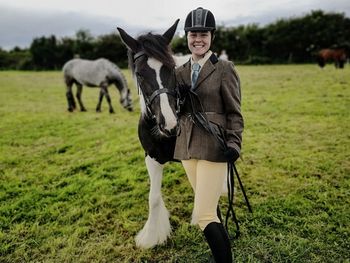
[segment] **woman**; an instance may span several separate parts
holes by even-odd
[[[240,154],[243,126],[243,120],[240,109],[241,92],[239,78],[231,62],[219,60],[210,49],[216,28],[215,19],[211,11],[201,8],[197,8],[189,13],[186,19],[184,29],[187,37],[188,47],[192,55],[190,60],[176,70],[176,75],[184,100],[180,117],[180,125],[181,131],[177,138],[175,149],[174,158],[181,161],[194,192],[194,208],[191,223],[199,225],[205,236],[216,262],[232,262],[232,256],[230,243],[228,235],[221,222],[217,213],[218,203],[227,172],[227,162],[233,162],[237,160]],[[207,124],[211,122],[222,126],[225,132],[225,138],[228,149],[224,151],[214,136],[205,129],[198,120],[198,111],[202,114]]]

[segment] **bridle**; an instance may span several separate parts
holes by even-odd
[[[172,96],[176,99],[176,111],[175,113],[177,118],[180,108],[180,100],[179,91],[176,84],[176,79],[175,72],[174,70],[175,84],[174,82],[175,87],[173,91],[167,88],[163,88],[155,90],[149,97],[145,96],[145,92],[142,89],[141,83],[143,82],[142,76],[138,74],[136,74],[136,76],[138,84],[138,89],[141,90],[145,103],[147,114],[151,119],[155,121],[156,120],[156,116],[153,112],[151,106],[155,98],[164,93],[168,94]],[[142,50],[138,52],[133,56],[133,60],[134,66],[136,61],[143,56],[147,56],[145,52],[145,51]]]

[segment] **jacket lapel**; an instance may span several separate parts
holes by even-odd
[[[202,82],[215,70],[215,66],[211,64],[209,60],[203,65],[203,67],[200,72],[196,83],[194,87],[193,86],[193,90],[196,90],[200,84]]]
[[[204,81],[216,68],[215,64],[219,61],[218,60],[215,54],[213,53],[203,66],[199,74],[198,79],[193,90],[197,89],[200,83]],[[183,83],[181,84],[187,84],[185,85],[191,86],[191,64],[190,60],[183,65],[182,65],[180,69],[178,69],[178,73]]]
[[[182,83],[180,84],[184,84],[190,86],[191,86],[191,75],[190,77],[191,72],[190,65],[191,65],[190,60],[183,65],[181,67],[178,71],[178,75],[180,76]]]
[[[218,61],[218,60],[214,53],[210,56],[210,57],[205,63],[199,74],[198,79],[193,90],[196,90],[201,83],[211,74],[215,71],[216,68],[215,65]]]

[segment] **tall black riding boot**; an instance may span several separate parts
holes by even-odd
[[[224,227],[221,223],[213,222],[209,224],[208,224],[204,230],[204,234],[211,250],[216,263],[232,263],[232,255],[229,237]]]

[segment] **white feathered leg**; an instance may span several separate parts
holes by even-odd
[[[161,190],[163,171],[163,165],[162,165],[150,157],[146,156],[145,160],[150,179],[149,206],[149,214],[148,219],[142,230],[138,233],[135,239],[137,247],[146,248],[150,248],[156,245],[164,243],[171,232],[171,228],[169,218],[169,213],[166,208],[162,197]]]

